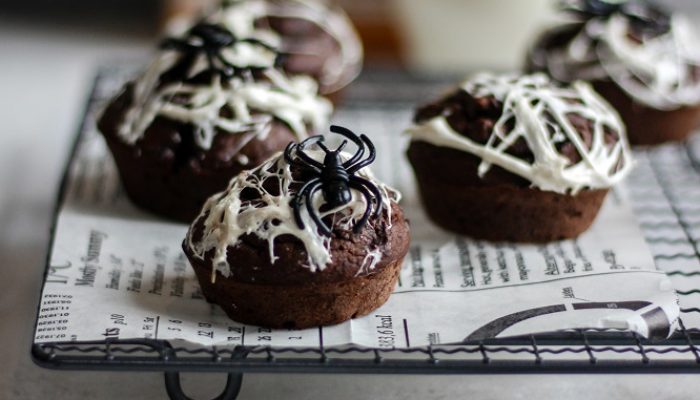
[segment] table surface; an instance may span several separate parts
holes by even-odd
[[[111,35],[103,36],[67,29],[50,29],[19,24],[13,21],[0,19],[0,120],[4,125],[0,138],[0,322],[0,359],[4,361],[0,381],[0,399],[143,399],[166,398],[160,373],[61,372],[42,369],[33,365],[29,356],[35,310],[47,246],[51,214],[58,182],[96,65],[111,60],[137,59],[149,53],[146,40]],[[628,399],[636,398],[687,399],[700,392],[700,379],[693,375],[595,375],[526,375],[445,377],[439,376],[295,375],[249,374],[245,376],[240,398],[326,399],[331,395],[337,399],[375,398],[388,399],[443,399],[469,396],[474,399],[576,399],[605,398]],[[196,398],[213,397],[223,387],[224,377],[218,375],[190,374],[183,377],[185,390]]]

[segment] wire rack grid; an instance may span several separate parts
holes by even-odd
[[[96,342],[34,344],[31,351],[35,363],[46,368],[76,370],[131,370],[164,371],[167,392],[172,399],[187,399],[180,386],[179,373],[190,371],[228,373],[226,388],[217,399],[234,399],[238,394],[243,373],[265,372],[423,374],[561,373],[700,373],[700,230],[700,136],[686,142],[636,151],[637,166],[627,185],[635,211],[659,269],[667,273],[673,282],[680,298],[681,312],[678,329],[670,339],[659,341],[646,341],[635,333],[589,330],[577,330],[507,339],[494,339],[457,345],[385,350],[349,346],[328,348],[256,347],[203,347],[174,345],[165,341],[147,340],[108,340]],[[377,82],[393,84],[395,98],[384,98],[379,102],[384,112],[406,113],[406,105],[436,87],[434,81],[409,77],[396,80],[396,72],[368,74],[357,86],[360,90],[378,90]],[[367,105],[365,95],[348,98],[347,107],[362,101]],[[65,177],[55,214],[57,217],[65,185]],[[115,71],[106,70],[97,76],[113,75]],[[94,91],[89,102],[104,94]],[[81,141],[78,134],[75,146]]]

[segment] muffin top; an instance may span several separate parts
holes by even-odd
[[[573,23],[548,31],[538,42],[529,57],[530,68],[547,72],[556,79],[563,82],[571,82],[578,79],[591,81],[602,80],[612,80],[633,99],[639,103],[661,110],[672,110],[683,106],[700,104],[700,39],[690,21],[681,15],[672,14],[663,8],[644,0],[615,1],[593,0],[569,0],[562,3],[563,11],[574,18]]]
[[[482,73],[467,80],[444,98],[417,111],[414,123],[407,131],[414,142],[424,142],[465,152],[480,159],[478,174],[482,179],[495,166],[527,181],[532,187],[564,194],[575,194],[583,189],[607,189],[623,178],[632,167],[631,154],[622,122],[616,112],[585,83],[577,81],[570,85],[563,85],[553,82],[544,74],[517,76]]]
[[[224,0],[221,7],[210,16],[209,20],[222,24],[238,34],[241,24],[241,13],[245,12],[255,23],[256,28],[264,32],[273,41],[278,44],[278,53],[277,64],[288,73],[310,75],[320,83],[320,93],[327,94],[337,91],[353,81],[360,73],[363,61],[363,49],[359,37],[350,20],[342,9],[326,0]]]
[[[246,142],[256,138],[262,140],[276,124],[281,123],[291,130],[297,138],[305,138],[311,130],[324,125],[333,108],[329,101],[317,95],[317,83],[307,76],[288,77],[274,66],[277,54],[275,40],[266,31],[256,28],[254,16],[242,7],[236,12],[238,29],[234,32],[222,25],[203,21],[194,26],[180,37],[166,39],[161,46],[161,50],[149,67],[135,82],[128,84],[115,102],[119,103],[118,118],[109,118],[117,127],[104,127],[116,135],[123,143],[134,145],[148,136],[151,127],[157,129],[157,125],[176,123],[190,128],[194,144],[200,150],[209,150],[218,135],[246,135]]]
[[[227,190],[211,197],[190,229],[183,245],[189,255],[212,263],[212,281],[217,271],[223,275],[241,281],[262,283],[283,281],[287,283],[346,279],[370,274],[396,260],[408,245],[408,228],[398,204],[400,193],[378,181],[366,166],[350,174],[365,181],[364,187],[350,185],[350,196],[345,204],[334,207],[330,199],[336,191],[329,182],[328,171],[301,166],[301,158],[307,156],[313,161],[323,164],[328,155],[321,140],[302,150],[292,144],[287,150],[287,155],[277,154],[257,168],[242,172],[231,181]],[[338,152],[340,159],[345,163],[352,159],[352,154]],[[359,223],[366,212],[368,216],[365,224]],[[316,190],[304,191],[304,187],[313,189],[315,185]],[[323,225],[329,228],[329,232],[324,232]]]

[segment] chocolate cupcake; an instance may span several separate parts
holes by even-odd
[[[321,94],[327,95],[337,92],[355,79],[361,71],[363,60],[363,48],[358,35],[350,20],[342,9],[328,1],[288,0],[227,0],[222,3],[222,7],[208,19],[223,24],[236,33],[241,32],[240,27],[241,15],[245,14],[247,19],[254,19],[257,30],[266,32],[266,38],[278,46],[279,53],[277,64],[290,75],[301,74],[311,76],[319,82]]]
[[[563,8],[576,21],[549,30],[538,39],[528,56],[527,71],[544,71],[560,82],[589,81],[598,92],[616,108],[626,125],[630,141],[634,144],[646,145],[685,139],[700,123],[700,39],[690,22],[680,15],[672,15],[666,10],[648,1],[609,2],[601,0],[575,0],[564,2]]]
[[[623,125],[614,110],[585,83],[575,82],[570,87],[556,84],[543,74],[516,76],[481,74],[466,81],[446,97],[417,111],[413,126],[406,131],[411,137],[408,156],[416,175],[425,209],[432,220],[445,229],[478,239],[519,242],[543,242],[576,237],[591,225],[609,189],[629,172],[632,163]]]
[[[358,147],[353,156],[340,152],[347,142],[334,151],[327,148],[321,135],[312,137],[298,144],[290,144],[284,154],[277,154],[258,168],[242,172],[231,181],[227,190],[210,198],[188,232],[183,246],[207,299],[219,305],[234,321],[274,328],[299,328],[335,324],[370,312],[383,304],[395,287],[403,259],[409,247],[409,227],[398,204],[399,193],[376,180],[367,167],[374,159],[374,148],[365,135],[358,137],[343,128],[333,127],[333,131],[343,135]]]
[[[274,47],[265,42],[250,19],[247,36],[235,35],[223,26],[204,23],[196,25],[182,37],[164,40],[159,54],[142,76],[126,85],[122,92],[109,104],[98,123],[117,164],[126,192],[133,202],[141,207],[168,218],[189,222],[196,217],[208,197],[226,188],[230,179],[242,170],[255,167],[286,146],[290,141],[306,138],[316,127],[324,125],[332,109],[330,102],[318,96],[316,82],[308,76],[289,77],[273,67],[277,54]]]

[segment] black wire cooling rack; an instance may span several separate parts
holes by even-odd
[[[328,348],[257,347],[208,347],[179,345],[153,340],[108,340],[96,342],[34,344],[31,351],[32,357],[37,364],[45,368],[75,370],[136,370],[164,372],[166,389],[171,399],[188,400],[180,385],[179,373],[192,371],[228,373],[228,379],[224,390],[216,399],[235,399],[240,389],[243,373],[267,372],[288,373],[474,374],[522,373],[700,373],[700,225],[700,136],[684,143],[636,151],[637,166],[627,185],[637,215],[659,269],[667,273],[678,290],[682,310],[677,330],[669,340],[648,341],[633,333],[590,330],[576,330],[506,339],[496,339],[446,346],[385,350],[349,346]],[[390,82],[398,92],[421,96],[422,91],[408,90],[404,86],[417,87],[418,83],[411,77],[403,78],[405,82],[398,81],[394,72],[389,76],[370,75],[359,82],[358,87],[376,88],[372,81]],[[425,79],[419,82],[426,87],[432,87]]]

